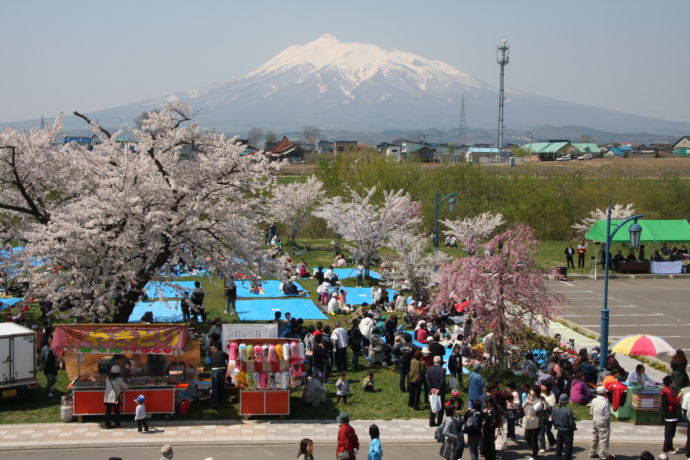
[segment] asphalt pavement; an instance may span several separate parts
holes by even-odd
[[[690,279],[610,279],[609,284],[609,303],[610,315],[609,338],[614,341],[623,336],[642,333],[662,337],[675,348],[683,349],[686,353],[690,352]],[[600,331],[600,314],[603,303],[604,280],[549,281],[549,287],[554,291],[560,293],[566,298],[565,307],[558,316],[598,335]],[[670,357],[660,358],[669,361]]]
[[[118,457],[124,460],[153,460],[160,457],[160,447],[111,447],[107,448],[93,448],[9,451],[0,452],[0,460],[16,460],[21,455],[22,460],[42,460],[46,459],[57,460],[106,460],[112,457]],[[296,458],[299,440],[291,444],[285,445],[253,445],[249,446],[235,445],[185,446],[174,447],[174,460],[203,460],[209,457],[216,459],[242,459],[255,458],[265,460],[279,459],[283,460]],[[382,439],[383,458],[418,459],[438,459],[439,443],[417,444],[391,444]],[[642,450],[649,450],[657,456],[660,452],[660,444],[655,446],[641,446],[637,443],[611,446],[610,453],[615,454],[617,460],[629,460],[638,459]],[[335,458],[335,444],[315,443],[314,459]],[[527,458],[528,452],[523,441],[519,450],[513,449],[497,453],[500,460],[514,460]],[[574,451],[574,459],[589,459],[588,445],[576,444]],[[361,453],[356,458],[363,460],[367,458],[368,440],[363,440]],[[554,451],[543,454],[541,458],[555,458]],[[466,448],[463,458],[469,458],[469,453]],[[685,458],[680,455],[676,458]]]

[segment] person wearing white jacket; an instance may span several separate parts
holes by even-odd
[[[590,457],[594,458],[596,456],[603,459],[607,457],[608,451],[610,432],[610,411],[609,402],[606,396],[607,391],[602,385],[596,388],[597,397],[592,400],[590,404],[590,412],[593,422],[593,438],[590,450]]]

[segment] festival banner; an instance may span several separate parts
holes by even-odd
[[[80,325],[56,325],[51,348],[60,354],[65,349],[72,349],[82,353],[99,354],[120,354],[126,352],[142,354],[174,355],[183,350],[187,344],[187,337],[188,331],[184,325],[168,325],[144,324],[140,325],[126,324],[84,324]]]

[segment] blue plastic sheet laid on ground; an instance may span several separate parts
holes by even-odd
[[[277,280],[264,280],[260,281],[263,293],[259,294],[253,294],[249,292],[251,281],[244,280],[236,282],[237,290],[237,297],[256,298],[285,297],[296,297],[294,296],[286,296],[279,288],[281,281]],[[293,282],[299,291],[304,291],[304,288],[296,281]]]
[[[356,278],[357,273],[355,268],[334,268],[333,270],[338,277],[339,280],[342,280],[350,278]],[[376,272],[370,269],[369,276],[371,279],[380,280],[381,276]],[[317,270],[318,267],[314,267],[312,270],[312,273]],[[323,269],[324,273],[327,269],[327,267]]]
[[[0,298],[0,310],[3,310],[14,305],[19,302],[23,300],[22,298],[18,298],[14,297],[15,298]]]
[[[236,301],[236,311],[241,321],[270,321],[274,319],[276,311],[280,311],[284,317],[286,312],[289,312],[293,318],[301,318],[307,320],[320,320],[327,319],[326,315],[308,298],[289,298],[285,299],[264,299],[242,300]]]
[[[347,303],[351,305],[360,305],[366,303],[372,305],[371,288],[362,288],[344,287],[340,289],[346,291],[346,295]],[[388,295],[388,301],[390,302],[397,291],[387,289]]]
[[[150,298],[182,298],[185,291],[191,292],[194,288],[194,281],[180,281],[162,282],[156,281],[148,283],[146,290],[146,295]],[[175,289],[176,286],[179,289]]]
[[[138,302],[130,316],[128,322],[133,323],[140,322],[141,318],[147,311],[151,311],[153,314],[155,322],[168,322],[172,323],[183,322],[183,317],[179,300],[170,300],[168,301]]]

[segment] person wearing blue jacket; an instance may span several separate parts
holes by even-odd
[[[474,365],[473,370],[469,377],[468,390],[468,394],[470,403],[470,407],[472,407],[472,402],[480,399],[484,391],[484,382],[483,378],[479,372],[481,369],[481,365],[477,363]],[[480,409],[478,406],[476,409]]]
[[[380,434],[378,426],[376,424],[372,424],[369,429],[369,432],[371,439],[368,452],[368,460],[382,460],[382,450],[380,442]]]

